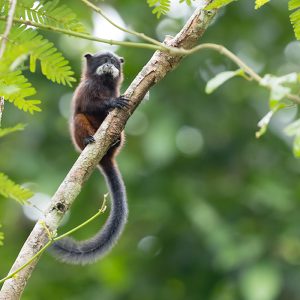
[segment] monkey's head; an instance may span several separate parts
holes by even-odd
[[[125,60],[123,58],[118,56],[111,52],[100,52],[93,55],[91,54],[85,54],[86,62],[86,75],[90,77],[90,78],[109,79],[118,81],[122,79],[122,64]]]

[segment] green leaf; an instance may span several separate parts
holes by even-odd
[[[191,2],[195,0],[180,0],[179,4],[180,3],[186,2],[187,5],[191,6]]]
[[[257,124],[260,129],[255,133],[256,138],[260,138],[261,136],[265,134],[268,128],[268,126],[271,120],[275,113],[281,109],[285,108],[287,106],[283,103],[277,103],[277,105],[262,118]]]
[[[270,111],[258,122],[258,126],[260,129],[255,133],[256,138],[259,138],[266,133],[269,123],[274,113],[274,111]]]
[[[47,1],[43,0],[39,1],[31,0],[18,0],[17,3],[14,16],[19,19],[21,18],[38,23],[44,25],[56,27],[77,32],[86,32],[85,28],[71,9],[65,5],[60,5],[60,0]],[[3,15],[7,15],[8,8],[6,4],[2,9]],[[5,0],[4,3],[9,1]]]
[[[290,21],[293,27],[295,35],[298,40],[300,40],[300,0],[291,0],[288,2],[288,6],[289,10],[295,10],[294,12],[290,14]]]
[[[296,158],[299,158],[300,156],[300,134],[299,134],[295,136],[293,143],[293,153]]]
[[[300,135],[300,119],[297,120],[287,126],[284,130],[285,133],[289,136]]]
[[[297,120],[287,126],[284,130],[285,133],[289,136],[294,136],[293,147],[293,153],[296,158],[299,158],[300,156],[300,119]]]
[[[278,77],[268,74],[265,75],[260,82],[260,85],[267,87],[271,90],[270,94],[269,103],[271,109],[272,109],[277,106],[280,100],[284,99],[287,95],[287,94],[291,93],[291,89],[290,85],[295,84],[298,82],[298,74],[296,73],[292,73],[279,77]]]
[[[271,0],[256,0],[255,3],[255,9],[258,9],[262,6],[269,2]]]
[[[0,138],[11,133],[18,131],[22,131],[27,126],[24,124],[18,123],[20,124],[15,125],[14,127],[6,128],[0,128]]]
[[[160,15],[165,15],[170,9],[170,0],[147,0],[149,7],[151,7],[155,6],[153,10],[152,11],[153,14],[156,14],[156,17],[159,18],[162,16]]]
[[[32,114],[35,112],[40,112],[41,108],[38,105],[42,102],[39,100],[29,100],[25,98],[32,96],[36,94],[36,90],[32,86],[22,74],[21,71],[16,71],[12,72],[6,71],[5,73],[5,68],[1,68],[1,63],[0,66],[0,93],[5,99],[12,103],[21,110],[28,112]]]
[[[17,201],[22,204],[28,203],[27,202],[27,200],[33,196],[33,192],[28,189],[22,187],[11,180],[4,174],[0,172],[0,194],[5,197],[7,198],[11,198]]]
[[[203,9],[208,10],[217,9],[219,8],[227,5],[234,1],[238,1],[236,0],[214,0]]]
[[[39,60],[41,64],[41,68],[42,72],[49,80],[66,85],[72,86],[72,82],[75,82],[74,73],[71,69],[68,61],[63,56],[54,46],[52,43],[45,39],[40,35],[35,30],[21,26],[22,27],[13,27],[9,36],[5,53],[1,64],[7,69],[13,69],[14,65],[18,59],[22,58],[23,60],[30,54],[30,71],[35,73],[36,65],[36,61]]]
[[[288,8],[289,10],[293,10],[299,8],[300,6],[300,0],[290,0],[288,3]]]
[[[236,76],[243,76],[244,73],[243,70],[239,69],[235,71],[228,71],[222,72],[218,74],[213,78],[209,80],[206,86],[205,91],[208,94],[212,93],[214,91],[220,86],[228,80]]]

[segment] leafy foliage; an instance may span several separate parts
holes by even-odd
[[[45,39],[34,30],[32,29],[26,29],[23,27],[14,27],[11,32],[9,37],[9,41],[7,44],[7,48],[3,59],[6,66],[12,67],[16,60],[16,58],[23,59],[30,55],[30,71],[35,73],[36,67],[36,61],[40,59],[42,73],[49,79],[55,82],[71,86],[71,83],[75,81],[73,75],[74,73],[71,69],[67,60],[57,50],[52,43]]]
[[[289,136],[294,136],[293,149],[294,156],[299,158],[300,156],[300,118],[285,128],[285,133]]]
[[[0,94],[4,96],[4,98],[13,103],[17,107],[21,110],[32,113],[42,111],[38,105],[42,102],[39,100],[30,100],[26,99],[26,98],[36,94],[36,91],[28,81],[26,77],[23,76],[21,70],[10,72],[6,72],[0,65]]]
[[[206,86],[205,91],[208,94],[212,93],[215,90],[224,83],[228,80],[236,76],[242,76],[244,75],[244,71],[240,69],[239,69],[235,71],[228,71],[222,72],[218,74],[213,78],[209,80]]]
[[[289,10],[295,10],[290,16],[290,21],[293,26],[295,35],[298,40],[300,40],[300,0],[291,0],[288,2],[288,6]]]
[[[293,91],[293,85],[297,86],[299,84],[298,75],[297,73],[291,73],[280,77],[275,76],[267,74],[263,77],[260,83],[261,85],[266,87],[270,90],[269,103],[270,110],[258,123],[258,127],[260,127],[259,131],[256,132],[256,137],[258,138],[262,136],[267,130],[269,124],[272,118],[276,112],[289,106],[293,104],[284,98]]]
[[[161,18],[160,17],[168,12],[170,8],[170,0],[147,0],[149,7],[151,7],[155,6],[153,10],[152,11],[153,14],[156,14],[157,18]]]
[[[269,104],[270,110],[258,123],[258,127],[260,128],[256,133],[257,138],[261,137],[267,130],[269,124],[274,114],[278,111],[291,105],[290,101],[288,102],[285,98],[288,94],[292,93],[294,86],[299,88],[299,76],[296,72],[279,77],[268,74],[264,76],[260,82],[260,85],[265,87],[270,90]],[[213,78],[208,81],[205,91],[209,94],[214,91],[228,80],[236,76],[241,76],[247,78],[243,70],[239,69],[235,71],[228,71],[222,72],[218,74]],[[297,135],[294,144],[294,151],[300,158],[300,129],[299,131],[299,138]],[[294,130],[292,135],[295,135]]]
[[[11,133],[18,131],[24,130],[24,129],[26,125],[24,124],[18,123],[20,124],[15,125],[14,127],[4,128],[5,129],[0,128],[0,138]]]
[[[290,73],[279,77],[268,74],[265,75],[262,79],[260,83],[261,85],[266,87],[270,89],[271,93],[270,92],[269,104],[270,108],[274,108],[278,103],[281,100],[285,97],[290,93],[292,92],[292,84],[297,84],[298,82],[298,77],[297,73]]]
[[[2,196],[11,198],[17,201],[22,204],[25,204],[28,199],[33,196],[33,192],[28,189],[22,187],[11,180],[3,173],[0,172],[0,193]]]
[[[14,70],[20,66],[29,55],[30,57],[30,71],[35,73],[37,60],[40,60],[42,74],[46,76],[46,78],[54,82],[71,85],[75,80],[73,76],[74,73],[71,68],[67,60],[57,50],[52,43],[45,39],[34,30],[29,28],[21,27],[13,27],[10,33],[5,52],[0,64],[0,94],[4,96],[6,100],[12,102],[15,106],[24,111],[32,113],[41,111],[39,105],[42,101],[28,98],[36,94],[36,90],[27,79],[20,70]]]
[[[238,1],[236,0],[215,0],[213,1],[204,8],[207,10],[209,10],[219,8],[227,5],[234,1]]]
[[[7,100],[23,111],[32,113],[41,111],[39,105],[42,101],[34,99],[27,99],[36,94],[36,90],[22,73],[19,67],[26,68],[25,62],[29,56],[29,68],[31,72],[36,72],[36,61],[40,61],[42,74],[48,79],[54,82],[71,86],[75,79],[69,63],[51,42],[39,35],[37,31],[27,27],[14,25],[7,40],[6,46],[6,50],[0,63],[0,94]],[[17,18],[24,19],[48,26],[55,26],[66,29],[79,32],[83,32],[85,27],[77,20],[75,14],[68,8],[64,5],[59,7],[59,0],[47,1],[21,0],[17,2],[15,16]],[[8,11],[8,0],[3,0],[0,5],[1,15],[6,15]],[[4,32],[5,23],[2,19],[0,23],[0,32]]]
[[[38,2],[34,0],[18,0],[15,13],[15,17],[25,19],[45,25],[58,27],[61,28],[77,32],[84,32],[86,31],[82,23],[78,21],[77,17],[71,9],[65,5],[59,6],[59,0],[47,1],[40,1]]]
[[[271,0],[256,0],[255,3],[255,9],[257,9],[269,2]]]
[[[149,7],[154,7],[154,9],[152,11],[153,15],[154,14],[159,18],[162,16],[160,15],[165,15],[170,9],[170,0],[147,0]],[[194,0],[179,0],[179,3],[185,3],[190,6]]]
[[[186,2],[188,6],[189,5],[190,6],[192,2],[193,1],[195,0],[180,0],[180,3]]]

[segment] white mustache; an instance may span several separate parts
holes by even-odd
[[[115,78],[119,76],[120,72],[114,65],[110,64],[103,64],[97,68],[95,72],[97,75],[110,74],[111,74],[113,78]]]

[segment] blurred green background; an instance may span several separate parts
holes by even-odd
[[[127,188],[130,212],[127,227],[120,241],[110,254],[96,264],[85,266],[72,266],[59,263],[47,253],[43,255],[31,278],[23,296],[24,300],[47,299],[103,299],[158,300],[162,299],[245,300],[300,300],[300,249],[299,208],[300,188],[299,184],[300,162],[292,156],[291,141],[281,131],[297,114],[296,108],[281,111],[274,119],[267,134],[258,140],[254,137],[258,121],[268,110],[268,92],[256,85],[239,78],[231,80],[211,95],[204,94],[206,81],[220,71],[237,69],[230,61],[211,51],[204,51],[183,60],[180,66],[150,91],[149,99],[141,104],[126,126],[127,143],[118,160]],[[74,162],[77,156],[69,137],[68,128],[69,103],[73,90],[47,81],[39,72],[26,74],[38,89],[38,97],[43,99],[42,112],[31,116],[6,103],[2,125],[8,127],[20,122],[28,123],[26,130],[0,139],[0,169],[17,182],[24,183],[35,191],[37,203],[44,203],[54,193]],[[293,71],[300,72],[300,44],[296,42],[289,21],[286,1],[274,0],[260,10],[254,11],[254,1],[239,1],[222,10],[201,41],[223,44],[237,54],[261,74],[269,72],[278,75]],[[184,6],[174,7],[169,15],[157,20],[152,14],[145,1],[117,0],[109,2],[108,13],[119,13],[125,25],[160,39],[166,34],[175,34],[193,11]],[[34,224],[25,216],[23,208],[14,201],[0,198],[0,218],[6,238],[4,247],[0,247],[0,273],[2,278],[6,274]],[[96,212],[101,203],[102,196],[107,190],[100,174],[95,172],[84,187],[60,232],[64,232],[85,220]],[[70,61],[79,80],[83,53],[100,51],[104,45],[46,32],[42,32]],[[147,50],[120,47],[115,51],[127,60],[124,68],[125,76],[123,92],[153,53]],[[81,1],[63,1],[73,9],[91,31],[101,37],[135,40],[131,37],[117,36],[80,2]],[[107,216],[107,213],[74,236],[83,240],[96,232]],[[26,209],[31,215],[36,211]]]

